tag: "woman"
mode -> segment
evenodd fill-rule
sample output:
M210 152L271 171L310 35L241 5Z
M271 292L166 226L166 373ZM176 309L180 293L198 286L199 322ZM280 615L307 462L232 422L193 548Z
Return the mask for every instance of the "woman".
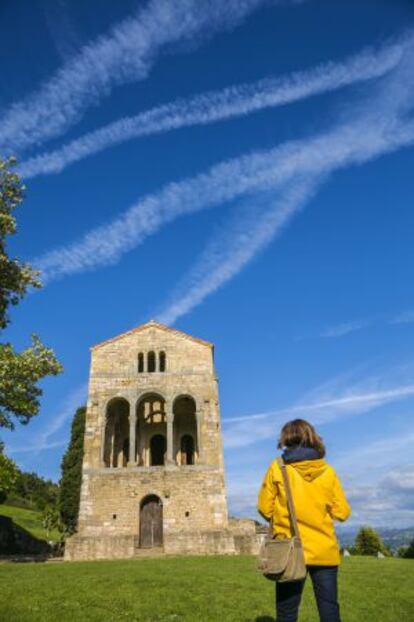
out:
M337 590L337 578L340 555L333 524L333 520L345 521L350 515L350 509L335 470L324 461L325 449L322 439L309 422L299 419L284 424L277 447L283 450L282 456L290 482L306 563L312 582L321 622L340 622L340 617ZM288 537L292 536L281 469L275 459L266 473L259 496L258 505L259 512L268 520L273 519L273 532L276 537ZM304 580L296 582L276 583L276 604L277 622L296 622L304 583Z

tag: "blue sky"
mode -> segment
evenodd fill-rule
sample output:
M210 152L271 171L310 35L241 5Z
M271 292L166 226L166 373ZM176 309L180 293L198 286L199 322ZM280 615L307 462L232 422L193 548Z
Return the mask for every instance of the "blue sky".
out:
M18 214L19 230L9 250L43 269L44 290L29 295L15 311L5 337L23 349L33 331L55 349L66 370L60 377L45 381L40 415L27 425L2 434L8 451L21 467L57 479L74 409L85 400L90 346L153 318L214 342L219 376L230 512L253 516L258 484L275 451L278 428L289 418L300 416L314 422L327 442L329 459L341 475L354 510L352 522L399 526L414 525L414 401L413 192L414 4L407 0L328 1L176 0L101 2L97 6L75 0L3 2L0 11L0 152L17 154L28 195Z

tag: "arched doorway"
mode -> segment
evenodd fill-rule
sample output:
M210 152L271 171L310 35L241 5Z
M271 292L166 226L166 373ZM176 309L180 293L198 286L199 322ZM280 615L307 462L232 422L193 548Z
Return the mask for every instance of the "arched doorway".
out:
M163 511L161 499L155 495L149 495L143 499L140 505L140 547L147 548L162 546L163 542Z
M164 465L166 449L166 437L160 434L156 434L151 438L150 445L150 462L151 466L160 466Z

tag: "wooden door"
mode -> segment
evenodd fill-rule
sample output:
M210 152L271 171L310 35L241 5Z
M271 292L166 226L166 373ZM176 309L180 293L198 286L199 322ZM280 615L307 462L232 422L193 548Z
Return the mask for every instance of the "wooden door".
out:
M146 548L162 546L163 540L163 529L162 508L162 504L160 499L154 495L146 498L142 503L140 513L140 546Z

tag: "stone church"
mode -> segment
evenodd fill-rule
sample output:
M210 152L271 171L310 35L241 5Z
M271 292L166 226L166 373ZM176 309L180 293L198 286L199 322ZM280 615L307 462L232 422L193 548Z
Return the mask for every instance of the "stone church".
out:
M84 443L84 455L78 531L66 543L65 558L69 560L82 559L132 558L149 549L175 554L190 553L204 554L246 552L254 545L254 521L228 521L217 378L214 366L214 347L210 343L152 321L91 348L91 364Z

